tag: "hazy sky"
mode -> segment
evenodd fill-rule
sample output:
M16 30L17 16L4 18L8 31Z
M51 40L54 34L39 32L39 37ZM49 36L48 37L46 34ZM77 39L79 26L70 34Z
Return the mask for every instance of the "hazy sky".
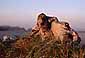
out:
M48 15L53 16L57 16L59 20L65 21L69 22L72 27L77 30L85 30L85 0L0 0L0 25L8 25L15 26L19 26L27 28L29 28L33 26L35 21L36 21L37 16L38 14L43 12Z

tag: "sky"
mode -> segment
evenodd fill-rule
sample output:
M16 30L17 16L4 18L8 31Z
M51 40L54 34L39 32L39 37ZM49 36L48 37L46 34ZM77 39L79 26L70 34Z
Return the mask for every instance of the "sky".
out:
M74 29L77 30L81 30L85 31L85 25L84 27L85 23L85 19L84 21L85 17L85 0L0 0L0 25L4 25L17 26L28 28L30 28L34 26L38 15L43 12L44 13L47 15L52 16L56 16L60 21L64 21L69 22L70 26Z

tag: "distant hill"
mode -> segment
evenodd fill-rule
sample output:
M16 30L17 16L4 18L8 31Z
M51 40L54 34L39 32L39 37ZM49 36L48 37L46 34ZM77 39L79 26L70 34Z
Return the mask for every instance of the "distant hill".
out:
M85 33L85 31L77 31L80 33Z
M16 38L14 37L16 36L21 37L19 36L24 36L26 32L25 28L18 27L6 26L0 26L0 38L1 38L6 35Z
M32 28L30 28L26 31L29 32L33 31L32 30Z

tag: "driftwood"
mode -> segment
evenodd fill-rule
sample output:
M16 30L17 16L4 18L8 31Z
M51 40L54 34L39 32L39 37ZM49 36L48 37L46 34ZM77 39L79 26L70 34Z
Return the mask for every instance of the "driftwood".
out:
M47 16L43 13L39 14L38 16L36 25L32 28L32 31L31 36L37 35L36 36L38 35L42 37L42 39L43 39L50 36L51 35L53 35L57 41L58 40L65 41L69 39L73 41L78 41L80 43L81 40L77 32L75 31L70 27L68 22L62 22L57 19L57 17L53 17ZM57 39L60 38L62 39Z

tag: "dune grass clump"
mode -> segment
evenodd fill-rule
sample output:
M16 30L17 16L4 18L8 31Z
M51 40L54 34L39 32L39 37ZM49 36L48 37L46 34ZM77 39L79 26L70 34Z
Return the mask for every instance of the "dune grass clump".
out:
M67 43L68 42L64 43L61 43L61 41L58 41L54 39L50 39L51 37L44 39L46 40L41 40L43 39L39 36L35 36L31 37L30 41L29 38L25 37L26 38L21 38L15 41L15 43L12 43L10 47L6 47L6 45L4 45L1 41L0 44L0 58L85 58L85 47L81 47L83 48L79 47L81 46L75 47L69 42ZM25 46L21 47L13 46L15 44L20 42L21 43L21 42L25 43ZM18 45L22 46L22 44L20 44ZM29 40L29 42L25 42L28 41Z

